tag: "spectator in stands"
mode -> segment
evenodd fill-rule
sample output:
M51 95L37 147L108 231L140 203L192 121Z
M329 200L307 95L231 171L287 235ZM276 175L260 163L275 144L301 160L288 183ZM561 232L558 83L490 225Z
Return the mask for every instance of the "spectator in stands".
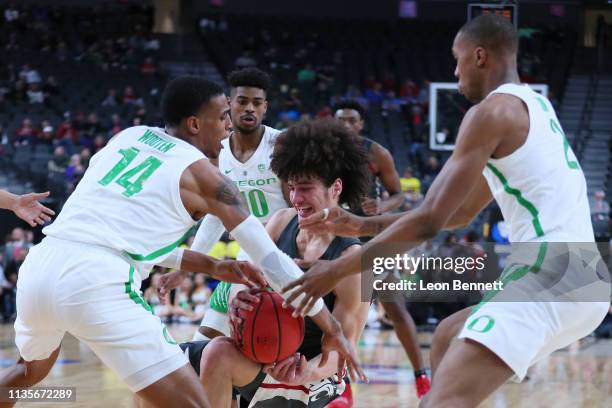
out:
M591 207L591 214L596 215L600 217L608 217L610 213L610 204L606 200L606 196L604 190L599 190L594 193L593 200Z
M4 10L4 18L7 24L11 24L16 22L19 19L20 13L16 6L14 2L11 2L9 6Z
M428 157L428 158L423 169L423 181L422 185L425 192L429 189L434 179L440 171L440 164L438 158L432 155Z
M308 63L299 71L298 70L297 79L300 82L314 82L317 77L317 72L313 69L312 64Z
M36 83L30 83L29 86L27 93L28 99L30 104L44 103L45 97L39 83L35 82Z
M65 178L67 185L67 189L68 193L71 193L81 179L85 171L85 167L81 163L81 157L79 154L75 154L70 157L70 161L65 171Z
M58 44L56 52L56 58L60 61L65 61L70 57L70 53L67 46L66 42L62 41L61 40Z
M69 161L68 156L64 147L62 146L56 146L53 153L53 158L49 161L48 165L48 169L50 173L54 173L65 174L67 166Z
M414 176L413 171L411 167L406 167L403 175L400 179L401 191L405 193L415 192L420 194L421 190L421 183L419 179Z
M420 92L418 87L415 82L410 79L407 79L401 84L399 93L400 97L404 98L408 101L416 101Z
M81 150L80 155L82 164L85 169L89 166L89 162L91 158L91 152L90 148L85 147Z
M99 135L95 137L94 141L93 152L94 154L100 151L106 144L106 139L104 136L100 135Z
M85 143L81 143L81 145L92 147L93 143L94 136L100 133L105 133L107 129L99 121L97 113L91 112L87 117L86 121L82 126L82 137L86 137L88 139Z
M52 76L48 76L43 86L43 90L46 96L46 97L57 96L59 93L59 87L57 81L55 77L51 75Z
M150 35L144 44L143 49L146 51L156 51L160 50L160 44L159 40Z
M119 99L117 95L117 90L115 89L109 89L106 97L101 103L102 106L115 106L119 104Z
M153 58L151 57L147 57L144 61L140 68L140 70L143 75L152 75L157 73L157 65L153 62Z
M20 78L26 81L27 84L40 83L42 79L40 75L37 70L30 68L29 64L24 64L19 74Z
M51 146L53 143L54 137L53 132L53 128L50 124L45 124L43 128L41 133L38 136L37 143L43 144Z
M133 105L142 107L143 105L144 107L144 102L142 98L138 97L132 86L126 86L124 90L123 96L122 100L123 104Z
M243 51L242 54L237 57L234 63L235 68L238 69L246 68L251 67L256 67L257 63L253 56L252 57L252 52L248 51Z
M386 94L385 98L382 103L382 109L384 110L391 111L395 111L399 112L401 110L402 106L405 102L399 98L397 98L395 93L394 91L390 91Z
M368 103L376 106L380 106L384 99L384 96L382 92L382 86L381 84L377 82L372 89L368 89L365 94L365 97L368 101Z
M23 118L22 125L18 128L16 132L16 136L15 145L32 145L37 137L38 131L34 128L32 120L29 118Z
M73 144L77 143L78 139L78 134L77 129L73 125L73 121L72 121L70 112L66 112L64 115L64 120L58 128L56 132L56 139L60 140L65 139L70 140Z
M13 32L9 36L9 40L5 48L8 51L16 51L20 49L21 47L17 39L17 34Z
M22 79L20 79L15 82L13 87L7 95L7 99L13 102L22 102L28 100L27 93L27 89L26 82Z

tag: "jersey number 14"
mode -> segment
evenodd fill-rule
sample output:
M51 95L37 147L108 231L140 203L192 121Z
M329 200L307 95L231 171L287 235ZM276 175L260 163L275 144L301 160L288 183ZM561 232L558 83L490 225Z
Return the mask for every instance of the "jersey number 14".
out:
M115 165L99 182L102 186L107 186L116 179L116 183L125 189L122 194L126 197L131 197L142 190L144 182L162 165L162 161L152 156L147 157L144 161L128 170L126 169L134 160L140 151L132 146L128 149L120 149L119 154L123 156Z

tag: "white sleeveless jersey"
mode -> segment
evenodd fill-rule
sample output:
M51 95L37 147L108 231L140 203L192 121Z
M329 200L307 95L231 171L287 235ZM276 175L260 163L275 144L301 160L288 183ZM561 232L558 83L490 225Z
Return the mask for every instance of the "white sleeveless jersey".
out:
M92 157L89 166L82 179L54 222L42 231L46 235L67 240L103 246L119 251L128 256L145 279L153 265L163 260L183 239L195 222L184 207L180 195L180 179L184 170L196 161L206 157L193 146L184 141L169 135L163 129L144 126L127 128L114 137L107 146Z
M585 177L572 150L567 141L554 110L549 100L534 91L526 85L504 84L491 93L511 94L521 99L527 105L529 116L529 132L525 143L510 155L500 159L490 158L483 172L494 197L499 205L504 218L510 227L510 242L594 242L594 236L590 216Z
M230 147L230 137L222 141L223 148L218 161L220 172L236 183L248 206L250 212L265 224L278 209L287 208L287 204L284 198L280 180L270 169L270 164L276 138L281 131L266 126L261 142L252 156L244 164L235 158Z

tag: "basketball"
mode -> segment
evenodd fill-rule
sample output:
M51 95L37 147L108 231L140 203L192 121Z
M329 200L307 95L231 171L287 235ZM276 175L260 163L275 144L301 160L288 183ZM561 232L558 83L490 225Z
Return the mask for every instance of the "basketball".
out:
M303 317L293 318L292 313L294 309L290 307L285 309L282 307L283 299L275 292L263 291L255 295L261 299L253 310L248 313L241 323L232 323L232 335L238 347L244 355L253 361L264 364L269 364L283 360L294 354L303 342L305 326Z

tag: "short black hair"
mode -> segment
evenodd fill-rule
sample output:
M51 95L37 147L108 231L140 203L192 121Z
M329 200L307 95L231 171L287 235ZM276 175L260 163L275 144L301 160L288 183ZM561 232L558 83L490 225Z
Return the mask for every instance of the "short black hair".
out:
M371 175L368 166L368 157L359 139L337 121L331 118L315 120L304 120L299 122L280 134L276 140L271 162L271 169L284 183L295 177L315 177L322 180L326 187L330 187L337 178L341 178L343 187L339 200L339 204L347 204L353 208L358 208L362 198L369 190L371 186Z
M270 89L271 80L269 75L265 72L257 68L251 67L232 71L228 74L227 81L232 89L239 87L252 87L262 89L267 94L269 87Z
M352 100L345 100L347 101L342 101L336 104L332 109L334 116L338 111L339 110L344 110L345 109L354 110L358 112L362 120L366 119L365 118L365 110L363 106L357 102Z
M165 123L174 126L179 125L182 120L190 116L195 114L214 97L224 93L223 88L217 84L201 77L191 76L182 76L174 79L169 82L164 90L161 100L161 106L162 116Z
M492 14L478 16L465 24L458 32L464 35L476 45L498 52L503 51L515 54L518 52L518 45L519 43L518 34L513 24L506 18Z

